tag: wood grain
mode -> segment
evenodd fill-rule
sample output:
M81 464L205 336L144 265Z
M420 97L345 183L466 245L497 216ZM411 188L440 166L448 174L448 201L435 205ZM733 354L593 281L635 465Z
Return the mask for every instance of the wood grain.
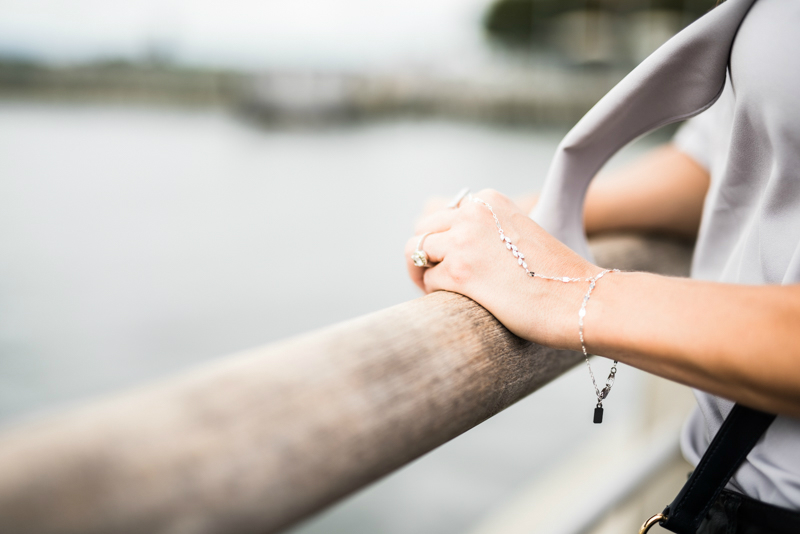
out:
M460 295L440 292L288 341L225 358L178 376L7 430L0 437L0 531L18 533L238 533L273 533L319 510L466 431L548 383L582 359L577 352L555 350L526 342L511 334L479 305ZM596 242L594 250L599 264L680 274L687 272L689 247L664 240L621 237Z

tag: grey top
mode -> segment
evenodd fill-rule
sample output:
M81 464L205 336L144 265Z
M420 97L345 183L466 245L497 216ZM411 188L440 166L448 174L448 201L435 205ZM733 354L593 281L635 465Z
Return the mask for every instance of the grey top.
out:
M584 257L591 258L583 229L583 203L590 181L609 157L631 140L662 125L683 120L709 110L684 126L676 140L679 146L711 171L712 185L707 197L694 259L693 276L704 279L746 284L782 284L800 282L800 32L800 3L795 0L728 0L669 40L608 93L564 138L555 156L537 207L531 215L539 224ZM754 498L792 509L800 509L800 419L779 416L730 482L731 487ZM688 460L698 462L733 403L698 391L699 409L689 418L681 441ZM753 354L753 365L758 365L758 354ZM729 58L731 77L727 77Z
M692 276L700 279L742 284L787 284L800 282L800 32L800 3L795 0L758 0L742 23L732 48L729 80L720 98L710 109L686 123L675 138L676 145L706 168L711 174L711 185L706 201L692 268ZM788 508L800 509L800 419L779 416L732 479L729 487L757 499ZM700 391L694 391L699 405L685 426L681 441L684 454L689 461L696 464L734 404ZM753 365L759 365L758 354L753 354Z

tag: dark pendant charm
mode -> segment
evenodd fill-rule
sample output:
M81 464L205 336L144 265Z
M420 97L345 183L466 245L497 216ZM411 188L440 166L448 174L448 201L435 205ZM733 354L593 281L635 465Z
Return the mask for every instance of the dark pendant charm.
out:
M594 416L593 423L598 424L602 423L603 419L603 408L600 404L595 408L594 412Z

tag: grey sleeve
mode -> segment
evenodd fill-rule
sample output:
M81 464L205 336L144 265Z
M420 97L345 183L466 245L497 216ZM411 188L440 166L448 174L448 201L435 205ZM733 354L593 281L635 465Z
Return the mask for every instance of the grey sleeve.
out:
M674 145L681 151L689 156L709 172L711 171L712 137L714 134L714 124L715 106L712 107L699 115L683 123L673 138Z

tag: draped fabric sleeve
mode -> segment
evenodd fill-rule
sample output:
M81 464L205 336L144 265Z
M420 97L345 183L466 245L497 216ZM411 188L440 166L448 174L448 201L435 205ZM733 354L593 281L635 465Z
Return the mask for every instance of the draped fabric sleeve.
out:
M532 218L546 230L582 256L591 259L583 223L583 204L590 181L611 156L630 141L656 128L694 116L711 107L723 90L731 47L738 29L754 0L729 0L680 32L647 58L596 104L575 126L561 142L554 157L538 203L531 214Z
M690 157L707 171L711 172L715 136L719 136L720 132L716 125L716 117L718 109L716 104L703 113L684 122L673 137L673 144L682 152Z

